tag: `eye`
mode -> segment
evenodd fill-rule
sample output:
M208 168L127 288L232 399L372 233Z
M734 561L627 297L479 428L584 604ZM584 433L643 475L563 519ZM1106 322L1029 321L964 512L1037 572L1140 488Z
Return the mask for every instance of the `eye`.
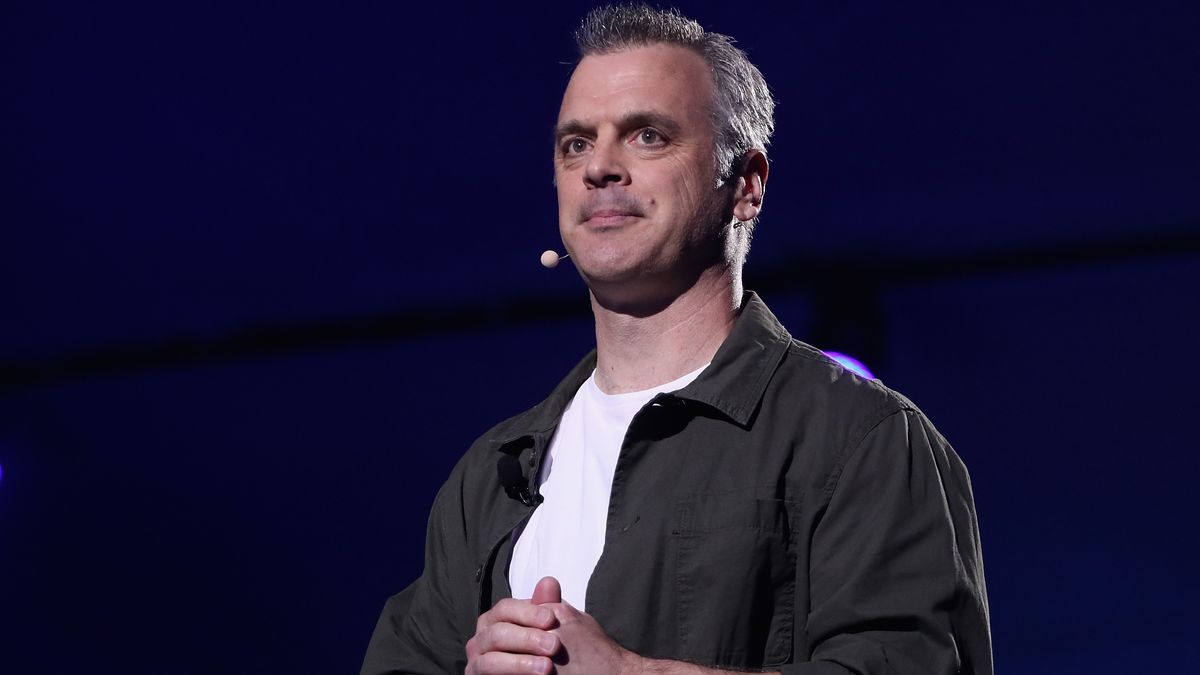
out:
M582 138L577 137L568 140L564 146L564 152L568 155L576 155L585 152L588 148L588 142Z
M657 130L653 128L645 128L640 131L638 135L638 140L641 144L648 145L657 145L663 143L664 139L661 133Z

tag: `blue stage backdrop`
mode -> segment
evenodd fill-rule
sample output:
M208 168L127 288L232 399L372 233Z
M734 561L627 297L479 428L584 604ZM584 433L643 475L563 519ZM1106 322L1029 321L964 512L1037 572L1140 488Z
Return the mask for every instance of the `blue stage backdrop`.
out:
M549 136L574 55L569 33L589 5L570 1L542 7L362 5L8 2L0 13L0 614L0 673L355 673L382 603L420 573L426 514L436 490L467 445L493 423L539 401L593 343L585 289L569 263L547 272L536 257L558 243ZM921 3L798 3L756 7L694 2L679 7L712 29L733 34L765 73L779 103L770 182L746 277L800 339L856 356L928 413L971 467L981 522L998 672L1027 674L1180 672L1200 662L1194 488L1200 462L1194 419L1200 336L1200 104L1197 100L1198 18L1194 3L1030 3L961 7Z

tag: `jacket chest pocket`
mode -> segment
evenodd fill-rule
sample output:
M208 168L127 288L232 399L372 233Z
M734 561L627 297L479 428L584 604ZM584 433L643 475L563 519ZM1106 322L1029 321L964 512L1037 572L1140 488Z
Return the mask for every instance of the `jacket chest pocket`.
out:
M679 642L684 658L699 663L753 670L790 662L792 649L796 557L790 523L795 522L800 503L761 497L762 493L771 494L773 490L751 489L727 492L696 494L676 504L672 533L677 545L675 592Z

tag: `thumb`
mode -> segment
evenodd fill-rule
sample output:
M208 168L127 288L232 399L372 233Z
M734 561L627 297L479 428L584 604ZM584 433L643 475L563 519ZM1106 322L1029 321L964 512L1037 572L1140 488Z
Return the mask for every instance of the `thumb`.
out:
M560 583L556 578L548 576L541 579L535 587L531 600L533 604L558 603L562 602L562 596Z

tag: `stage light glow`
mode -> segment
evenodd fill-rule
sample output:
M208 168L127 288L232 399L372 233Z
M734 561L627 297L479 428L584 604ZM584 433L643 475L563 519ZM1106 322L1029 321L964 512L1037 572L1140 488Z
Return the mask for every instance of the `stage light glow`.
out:
M825 354L849 370L869 379L877 379L869 369L862 362L855 358L839 352L833 351L824 351Z

